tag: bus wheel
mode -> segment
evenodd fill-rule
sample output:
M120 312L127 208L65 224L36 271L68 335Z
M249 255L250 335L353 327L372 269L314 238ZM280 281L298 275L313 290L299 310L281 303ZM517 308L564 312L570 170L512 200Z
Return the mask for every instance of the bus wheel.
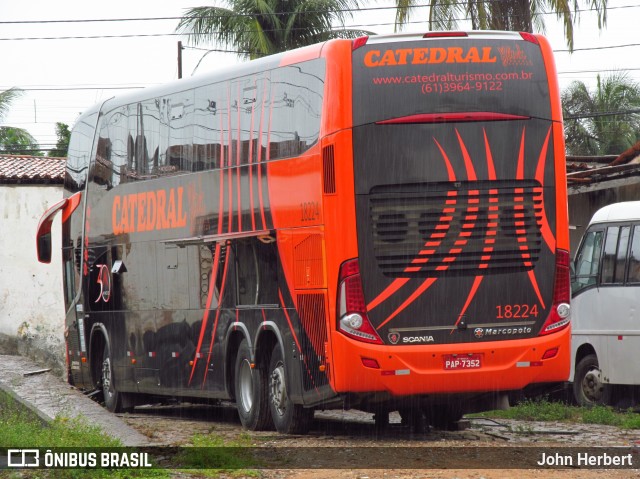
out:
M105 343L102 360L101 373L101 381L104 403L107 410L115 413L128 411L133 409L134 404L131 395L117 391L115 387L113 368L113 364L108 343Z
M235 369L235 390L237 409L243 427L250 430L266 430L273 427L268 405L267 380L266 364L257 364L252 365L249 344L245 338L240 344L236 358Z
M423 411L416 407L408 407L399 409L399 413L401 418L401 424L408 427L410 432L414 434L422 434L427 432L427 425Z
M598 360L596 354L590 354L582 359L577 365L574 378L573 387L574 396L578 405L583 406L605 405L609 404L611 397L611 386L603 382Z
M458 430L458 422L463 416L462 410L459 406L453 405L438 405L425 408L424 412L427 420L432 427L438 430L453 431Z
M269 405L274 424L278 432L288 434L305 434L309 431L313 417L313 409L305 409L302 405L294 404L291 400L287 392L286 371L283 356L280 347L276 345L271 356L269 371Z

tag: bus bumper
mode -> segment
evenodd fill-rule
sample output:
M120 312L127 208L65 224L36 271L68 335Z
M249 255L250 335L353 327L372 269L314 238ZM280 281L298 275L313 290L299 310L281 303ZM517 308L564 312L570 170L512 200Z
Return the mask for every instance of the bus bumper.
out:
M333 358L331 380L335 392L342 393L386 392L394 396L463 393L518 390L534 383L559 382L568 380L570 369L570 347L571 327L553 334L528 339L458 344L402 346L376 345L355 341L337 332L333 333ZM479 368L474 360L472 368L447 369L444 364L448 359L451 364L452 354L456 358L480 358Z

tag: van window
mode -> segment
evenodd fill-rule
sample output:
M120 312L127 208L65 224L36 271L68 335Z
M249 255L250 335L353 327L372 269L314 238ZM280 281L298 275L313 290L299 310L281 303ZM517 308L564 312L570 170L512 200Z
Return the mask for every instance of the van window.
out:
M603 232L601 231L590 231L586 233L580 250L576 258L575 268L576 274L572 286L572 290L574 295L586 287L596 284L601 253Z
M629 239L631 230L630 226L620 227L620 230L618 248L616 256L616 261L614 279L614 283L623 283L625 278L625 270Z
M604 249L603 263L601 279L601 284L609 284L614 283L614 276L615 272L619 231L619 227L609 227L607 230Z
M640 225L636 225L634 228L633 237L631 244L631 248L629 258L629 262L628 283L640 283Z

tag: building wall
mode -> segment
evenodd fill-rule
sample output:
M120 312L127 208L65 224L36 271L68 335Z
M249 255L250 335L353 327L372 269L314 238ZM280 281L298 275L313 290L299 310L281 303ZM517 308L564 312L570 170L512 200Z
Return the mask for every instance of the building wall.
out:
M52 230L53 252L51 264L41 264L37 261L35 241L37 225L43 213L51 206L62 199L62 185L0 185L0 352L18 352L45 361L58 369L64 362L64 343L63 339L64 315L62 276L60 216L56 217Z
M586 229L594 213L601 208L613 203L627 201L635 201L640 200L640 183L636 182L615 187L581 193L571 192L568 198L569 224L573 227L570 231L570 247L571 258L573 258L578 247L582 236Z

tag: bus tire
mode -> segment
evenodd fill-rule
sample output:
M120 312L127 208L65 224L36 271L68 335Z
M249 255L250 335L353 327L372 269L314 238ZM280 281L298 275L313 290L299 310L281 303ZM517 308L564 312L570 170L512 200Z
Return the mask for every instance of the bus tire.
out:
M272 422L269 410L267 386L268 382L266 364L255 363L252 368L252 360L248 341L244 338L239 346L235 364L235 388L236 404L240 420L244 428L254 431L261 430L267 430L272 428Z
M451 431L458 430L458 423L462 418L464 414L461 407L457 405L449 404L451 405L435 405L425 408L424 412L428 423L436 430Z
M105 342L103 352L100 376L100 380L105 408L111 412L118 413L132 410L134 406L133 397L131 394L121 392L116 389L115 385L113 361L110 352L109 344Z
M610 385L602 382L598 359L595 354L590 354L581 359L576 367L573 385L573 389L574 397L578 405L589 407L597 405L608 405L611 400L611 393L612 389Z
M294 404L288 394L286 378L286 370L282 352L280 347L277 344L272 351L269 369L269 406L275 427L278 432L286 434L306 434L310 429L313 418L313 409L309 408L305 409L302 405Z

